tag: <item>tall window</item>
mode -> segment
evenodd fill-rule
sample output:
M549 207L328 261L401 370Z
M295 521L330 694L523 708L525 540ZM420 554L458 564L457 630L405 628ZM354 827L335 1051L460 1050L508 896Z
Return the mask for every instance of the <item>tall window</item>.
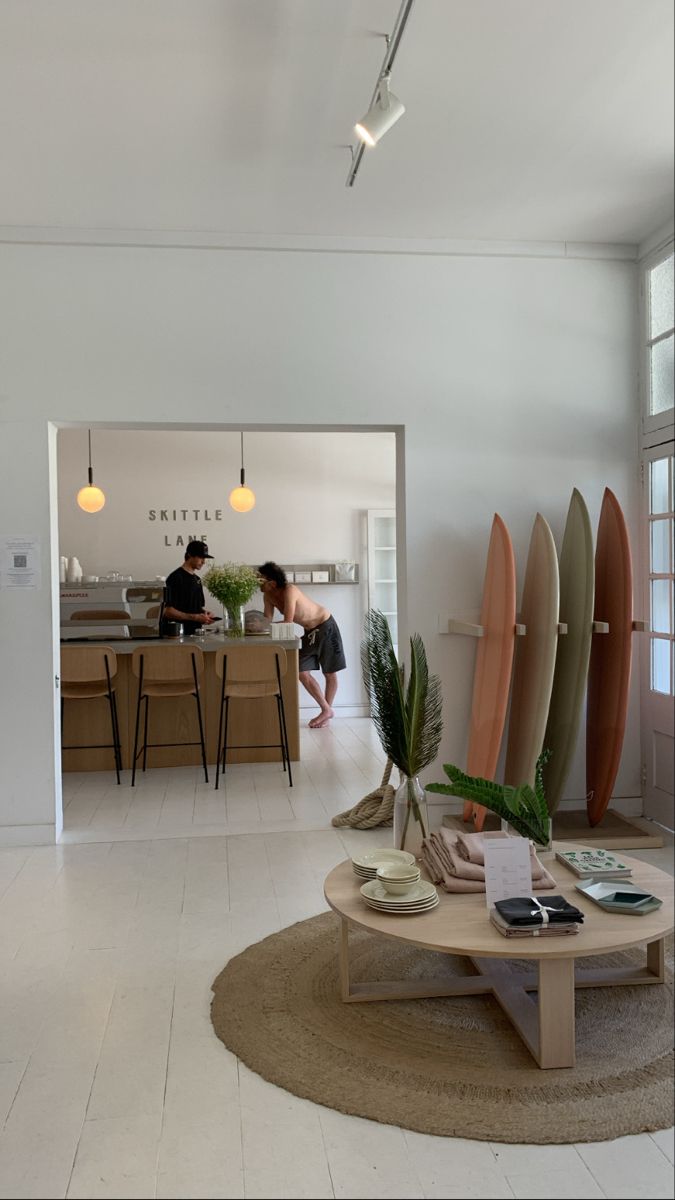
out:
M674 383L674 291L674 256L672 255L647 270L647 315L648 333L647 344L649 361L648 380L648 416L653 417L673 409Z
M647 462L649 477L648 490L650 638L650 689L665 696L675 695L674 630L674 566L675 498L674 458L671 452Z

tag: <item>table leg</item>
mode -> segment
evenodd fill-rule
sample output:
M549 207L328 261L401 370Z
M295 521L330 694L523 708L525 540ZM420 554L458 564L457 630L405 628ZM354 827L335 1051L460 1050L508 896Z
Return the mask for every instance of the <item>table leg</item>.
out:
M665 940L662 938L647 944L647 969L654 978L652 982L658 982L663 983L665 980Z
M575 1002L574 959L540 959L539 969L538 1007L539 1011L539 1049L538 1060L541 1068L572 1067L575 1063Z
M349 964L349 926L346 919L341 918L339 932L339 962L340 992L341 998L344 1002L349 999L350 995Z

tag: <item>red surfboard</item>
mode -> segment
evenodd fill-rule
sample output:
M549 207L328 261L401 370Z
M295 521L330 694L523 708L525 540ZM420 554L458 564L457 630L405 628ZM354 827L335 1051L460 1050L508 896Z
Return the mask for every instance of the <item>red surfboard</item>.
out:
M608 622L609 633L593 633L588 682L586 745L586 778L588 819L591 826L596 826L602 819L610 801L621 757L626 724L631 664L632 636L632 571L630 547L624 515L614 494L606 487L599 521L595 560L595 591L594 620Z

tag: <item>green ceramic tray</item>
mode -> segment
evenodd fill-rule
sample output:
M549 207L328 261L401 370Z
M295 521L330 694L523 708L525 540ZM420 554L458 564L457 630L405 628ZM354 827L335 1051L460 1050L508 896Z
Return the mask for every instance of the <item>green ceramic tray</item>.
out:
M625 914L642 915L661 907L662 901L648 892L627 881L622 880L602 881L587 880L578 882L575 886L578 891L592 900L606 911Z

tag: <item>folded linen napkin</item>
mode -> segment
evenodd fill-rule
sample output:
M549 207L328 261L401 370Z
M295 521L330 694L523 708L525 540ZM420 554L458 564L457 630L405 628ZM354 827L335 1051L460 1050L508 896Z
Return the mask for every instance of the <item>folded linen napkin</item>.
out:
M495 906L500 915L509 926L545 926L575 922L582 923L584 919L584 913L560 895L544 897L514 897L496 902Z
M510 926L494 907L490 912L490 919L492 923L501 934L508 938L541 937L564 936L578 933L579 929L578 923L529 926Z
M460 831L456 835L457 852L465 861L484 866L484 835L481 833L465 833ZM511 835L503 831L499 831L490 836L497 838L505 838Z
M448 872L437 852L436 846L431 837L424 840L422 851L422 861L432 881L443 888L448 893L476 893L485 891L484 881L465 879L454 876Z
M460 838L467 839L479 838L483 841L482 835L461 834L453 835L450 830L440 828L438 835L432 832L431 836L439 856L449 874L464 878L484 881L485 875L483 849L479 850L482 856L481 862L471 861L463 857L459 843ZM534 888L543 890L554 889L557 884L538 858L535 852L533 843L530 842L532 881ZM473 855L478 853L477 845L474 843Z

